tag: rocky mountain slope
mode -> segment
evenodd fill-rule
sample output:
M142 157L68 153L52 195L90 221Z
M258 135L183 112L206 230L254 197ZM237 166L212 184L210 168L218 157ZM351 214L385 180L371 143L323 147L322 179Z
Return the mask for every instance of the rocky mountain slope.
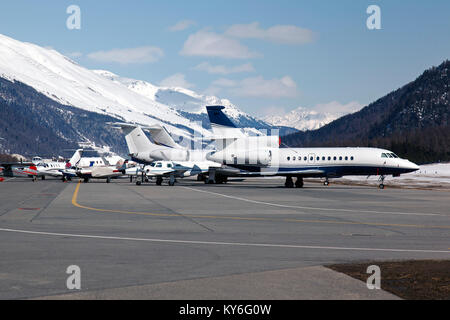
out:
M283 142L290 146L366 146L383 147L391 150L406 158L421 163L444 161L450 161L450 61L446 60L440 66L428 69L414 81L390 93L357 112L340 118L317 130L297 133L284 137Z

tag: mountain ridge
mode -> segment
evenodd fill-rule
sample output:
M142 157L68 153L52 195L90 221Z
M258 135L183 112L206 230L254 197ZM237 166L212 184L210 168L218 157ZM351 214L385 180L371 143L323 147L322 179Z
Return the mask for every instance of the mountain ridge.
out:
M0 34L0 77L21 82L34 88L38 91L61 104L76 107L81 109L124 119L124 121L151 125L161 121L167 125L169 130L179 135L187 134L182 130L177 129L180 125L208 136L207 130L194 123L190 123L190 119L181 116L175 107L163 103L143 92L139 92L138 86L153 87L154 91L163 89L141 80L127 79L130 83L124 84L124 78L117 76L121 81L114 81L114 73L107 71L100 73L84 68L55 50L41 47L32 43L22 42ZM240 117L257 122L262 122L243 112L230 103L226 103L234 115L230 114L238 123ZM221 103L228 102L215 97L204 97L204 99L197 99L199 103L205 103L211 100L216 100ZM187 95L188 90L179 88L171 91ZM191 98L203 97L191 91ZM164 88L167 92L170 88ZM271 126L264 122L267 127ZM133 83L134 87L130 88Z
M178 110L183 104L163 104L172 95L180 95L180 99L191 99L196 107L203 108L207 104L223 103L229 107L227 111L239 127L274 128L272 126L243 112L226 99L200 95L188 89L158 87L142 80L123 78L105 70L96 72L85 68L55 50L41 47L35 44L19 41L0 34L0 112L4 118L0 132L0 151L27 154L49 153L51 146L44 147L38 145L47 142L53 144L57 152L62 149L62 144L67 143L70 148L76 147L77 141L96 143L98 146L108 142L113 151L126 155L126 147L120 132L108 130L104 123L117 121L150 125L162 122L173 135L191 138L191 134L210 136L206 112L197 112L200 110ZM17 130L7 119L13 114L21 130ZM149 88L153 90L153 98L149 93ZM106 130L104 134L100 133L100 128ZM83 125L82 119L91 126ZM70 125L74 125L76 130L71 130ZM162 97L164 93L169 97ZM54 114L48 113L51 109ZM294 130L289 128L282 128L288 130ZM98 130L91 127L96 126Z
M344 116L317 130L297 133L283 137L283 142L290 147L343 146L366 146L387 148L408 159L421 163L450 160L450 128L449 124L450 112L450 61L446 60L437 67L433 67L425 71L416 79L370 104L358 112Z

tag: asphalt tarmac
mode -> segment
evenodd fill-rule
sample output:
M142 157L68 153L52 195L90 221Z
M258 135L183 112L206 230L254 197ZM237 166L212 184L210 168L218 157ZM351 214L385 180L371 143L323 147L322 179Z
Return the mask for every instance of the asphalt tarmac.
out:
M365 283L322 267L329 264L378 260L427 259L450 259L450 192L423 190L337 185L326 186L307 182L303 189L285 189L280 179L252 179L220 185L208 185L192 180L179 180L175 187L157 186L153 183L137 186L126 179L106 183L102 181L64 183L55 179L33 182L25 178L6 178L0 186L0 299L302 299L393 299L397 298L381 290L369 290ZM67 288L67 268L72 265L80 267L81 290Z

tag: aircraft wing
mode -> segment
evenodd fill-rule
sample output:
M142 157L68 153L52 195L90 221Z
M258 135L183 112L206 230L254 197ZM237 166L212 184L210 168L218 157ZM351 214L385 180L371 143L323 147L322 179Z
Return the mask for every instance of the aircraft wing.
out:
M170 169L164 169L160 170L152 170L144 171L147 176L166 176L171 174L172 173L176 172L176 170Z
M90 170L87 171L86 174L89 174L89 171L90 171L91 176L94 178L103 178L114 177L122 175L122 172L116 168L112 166L109 166L105 167L94 167ZM83 175L84 174L83 170L81 170L81 174Z

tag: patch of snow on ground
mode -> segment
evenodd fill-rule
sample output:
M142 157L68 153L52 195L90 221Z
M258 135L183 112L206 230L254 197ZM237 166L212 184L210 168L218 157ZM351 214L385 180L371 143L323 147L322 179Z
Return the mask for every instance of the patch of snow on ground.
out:
M387 176L384 184L387 186L398 186L414 188L418 187L431 188L437 188L450 189L450 163L439 163L435 164L421 165L419 170L415 172L401 175L400 177ZM362 176L347 176L339 179L333 179L334 181L358 183L358 184L379 185L378 176L370 176L369 178Z

